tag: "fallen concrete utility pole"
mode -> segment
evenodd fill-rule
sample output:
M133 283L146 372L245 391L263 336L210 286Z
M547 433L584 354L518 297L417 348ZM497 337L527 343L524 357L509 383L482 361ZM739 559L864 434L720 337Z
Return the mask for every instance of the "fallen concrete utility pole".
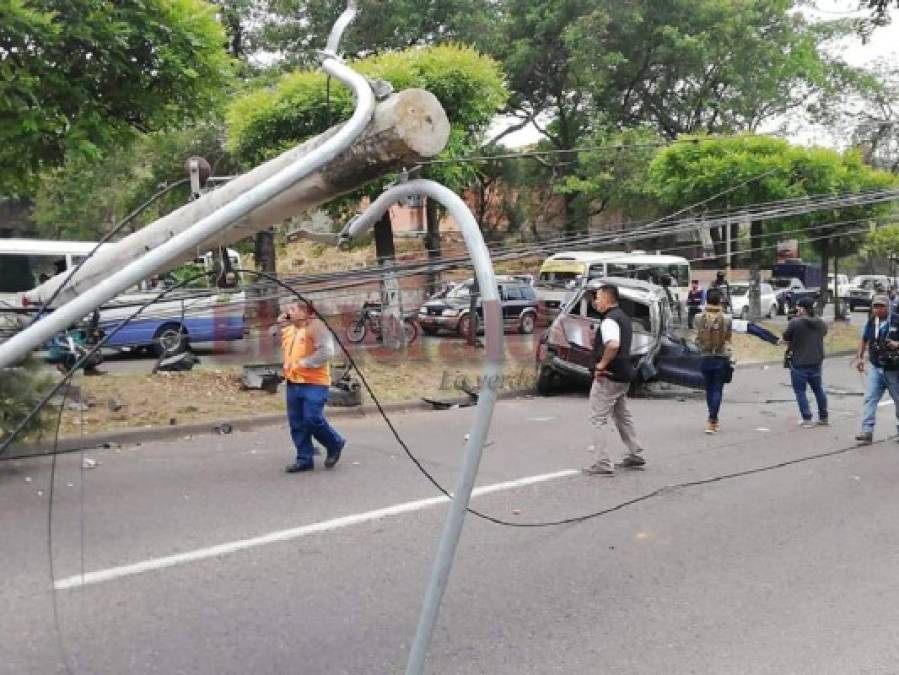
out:
M193 249L173 258L157 271L165 271L191 260L200 253L244 239L298 214L356 189L384 174L441 152L448 138L449 124L441 105L431 93L419 89L410 89L391 95L376 106L372 120L352 146L317 171L303 178L279 195L203 241ZM98 252L80 268L53 303L58 306L70 300L109 276L110 272L122 268L224 206L253 187L301 159L334 135L337 129L331 129L150 224L112 246ZM39 304L48 300L68 274L63 272L26 294L30 301Z
M391 169L422 157L432 156L443 148L449 136L449 123L436 97L422 90L408 90L388 99L377 108L369 82L334 58L326 58L322 69L352 89L358 103L350 121L263 165L214 192L196 200L89 259L75 277L76 282L66 296L72 299L0 345L0 368L14 364L56 334L128 288L156 272L173 267L214 246L228 244L297 213L352 190ZM33 301L48 299L53 288L48 284L37 289Z

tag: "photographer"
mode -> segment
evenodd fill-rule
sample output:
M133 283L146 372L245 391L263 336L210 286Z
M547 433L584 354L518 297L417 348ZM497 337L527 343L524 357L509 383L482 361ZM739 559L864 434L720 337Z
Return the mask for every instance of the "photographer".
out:
M815 316L814 300L810 298L801 298L797 304L798 317L791 319L782 339L789 344L791 381L800 411L801 416L800 425L805 428L812 428L816 425L813 419L806 392L807 387L811 388L816 400L818 411L818 426L828 426L827 398L822 383L822 366L824 359L824 338L827 333L827 326L821 319Z
M889 391L895 406L898 428L899 426L899 316L889 312L889 299L884 295L875 295L872 301L872 314L865 326L857 355L857 367L860 373L865 371L864 353L867 348L871 365L868 374L864 402L862 431L854 438L861 443L868 444L872 442L878 404L884 392Z

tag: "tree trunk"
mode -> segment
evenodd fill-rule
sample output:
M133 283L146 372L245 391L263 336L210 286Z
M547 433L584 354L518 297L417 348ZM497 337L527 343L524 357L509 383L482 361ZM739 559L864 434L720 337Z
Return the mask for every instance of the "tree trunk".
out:
M264 279L259 279L256 293L261 297L269 297L256 302L256 318L264 335L274 323L278 314L278 300L272 296L276 295L276 287ZM256 233L254 240L254 257L256 270L274 275L276 274L276 257L274 233L270 230Z
M817 311L819 316L822 316L827 302L828 288L827 276L829 267L830 257L830 238L821 240L821 248L822 276L820 294L817 304ZM836 295L837 288L835 279L835 286L834 290Z
M449 134L449 121L436 98L425 90L411 89L391 96L377 105L372 119L355 143L320 169L299 180L276 197L252 210L205 241L172 257L156 271L166 271L192 259L198 249L202 252L240 241L304 211L353 191L388 172L437 154L445 147ZM58 306L78 295L78 289L92 288L108 276L110 269L120 269L192 226L227 203L235 200L280 171L300 161L334 134L332 129L296 147L242 175L216 190L206 194L96 254L85 263L57 299ZM31 293L34 302L46 301L65 277L56 276Z
M442 250L439 227L439 205L435 200L426 199L426 230L425 245L429 263L427 275L427 293L429 297L438 291L441 279L440 272L434 267L442 256Z
M750 258L752 264L761 266L762 258L762 252L761 248L762 244L763 226L761 222L752 222L750 225Z

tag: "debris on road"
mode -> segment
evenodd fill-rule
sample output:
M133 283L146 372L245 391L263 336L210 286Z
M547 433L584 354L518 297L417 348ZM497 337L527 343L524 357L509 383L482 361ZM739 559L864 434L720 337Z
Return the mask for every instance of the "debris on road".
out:
M99 461L86 457L82 460L82 469L92 469L99 465Z

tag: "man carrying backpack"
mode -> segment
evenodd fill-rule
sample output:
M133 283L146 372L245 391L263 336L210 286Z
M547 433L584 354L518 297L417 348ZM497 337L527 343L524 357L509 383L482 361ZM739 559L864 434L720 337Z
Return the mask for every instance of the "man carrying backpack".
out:
M706 308L696 321L697 330L696 343L702 354L700 367L705 383L708 412L708 420L705 430L706 434L715 434L719 429L719 411L722 399L724 383L731 381L732 369L730 364L731 348L731 319L723 313L721 305L722 299L720 291L716 288L710 288L706 293Z
M805 428L811 428L815 426L806 393L806 387L810 386L816 400L818 411L818 426L828 426L827 398L822 386L822 366L824 358L824 338L827 333L827 326L822 320L814 315L814 300L810 298L801 298L797 304L798 316L790 320L782 339L789 344L791 381L801 414L800 425Z

